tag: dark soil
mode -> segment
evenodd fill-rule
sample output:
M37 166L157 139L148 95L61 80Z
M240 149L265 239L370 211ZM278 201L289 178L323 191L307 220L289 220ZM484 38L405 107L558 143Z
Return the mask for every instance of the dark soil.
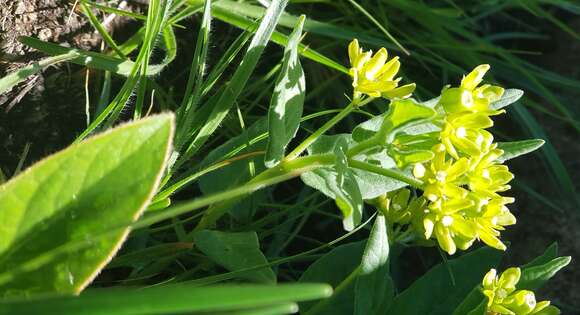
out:
M0 95L0 170L7 175L12 174L23 154L26 145L30 147L24 166L29 165L35 161L66 146L73 140L77 133L85 127L85 89L86 69L77 65L63 64L48 69L42 73L30 77L7 93ZM73 10L75 0L0 0L0 77L47 56L25 46L18 41L19 36L29 36L67 46L88 50L98 50L101 45L101 38L83 15ZM107 26L111 33L125 21L117 16ZM101 13L95 12L101 18ZM89 84L93 83L89 77Z

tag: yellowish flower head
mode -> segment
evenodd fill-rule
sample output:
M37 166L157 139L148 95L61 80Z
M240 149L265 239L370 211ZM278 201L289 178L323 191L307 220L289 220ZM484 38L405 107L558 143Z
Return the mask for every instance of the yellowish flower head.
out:
M435 238L441 248L451 255L455 253L458 248L464 250L471 246L477 238L490 246L504 251L507 247L500 241L500 231L504 230L504 226L515 224L516 219L506 206L515 199L501 196L497 193L509 189L508 181L513 177L506 166L495 164L497 159L503 152L492 145L487 153L468 158L464 157L457 159L448 156L446 149L442 143L433 147L434 158L427 164L416 163L412 174L423 181L423 196L430 202L423 212L418 213L419 218L412 221L416 229L424 234L425 239Z
M549 301L537 302L534 293L528 290L517 290L516 288L521 276L521 270L513 267L506 270L498 277L496 269L491 269L485 276L482 283L483 293L487 298L487 309L486 314L491 315L556 315L561 314L557 307L551 306Z
M349 58L351 67L349 72L353 79L353 85L355 97L359 97L362 93L372 97L399 98L405 98L410 96L415 88L415 83L397 87L401 78L395 78L400 67L400 63L397 56L389 60L386 48L382 48L373 55L371 51L365 51L360 47L357 39L353 39L348 48Z
M504 92L503 88L486 84L479 86L482 81L485 74L491 67L486 64L478 66L463 78L459 87L448 87L443 90L439 103L442 105L447 113L455 113L464 111L481 112L486 112L489 114L498 114L504 111L495 111L490 108L491 103L500 99Z

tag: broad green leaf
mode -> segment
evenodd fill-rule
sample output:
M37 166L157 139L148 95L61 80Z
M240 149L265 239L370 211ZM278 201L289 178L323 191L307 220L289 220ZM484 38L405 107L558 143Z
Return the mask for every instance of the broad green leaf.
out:
M74 145L39 162L0 188L0 270L7 276L0 287L0 294L16 294L34 292L78 293L89 284L117 251L129 232L128 228L118 228L129 225L139 217L156 191L166 159L170 151L173 128L173 115L164 114L127 124ZM37 269L20 270L21 264L66 244L84 241L91 242L91 247L52 257L50 262ZM92 235L98 235L109 232L105 238L92 239Z
M354 283L350 282L345 286L339 288L340 284L351 275L360 264L361 258L364 250L365 242L363 241L342 245L337 247L313 263L302 275L299 282L322 282L327 283L335 288L335 294L327 300L319 302L324 303L324 307L320 310L319 314L348 315L352 315L354 311ZM303 313L307 313L308 310L313 307L314 303L300 303L300 308Z
M387 192L407 186L407 184L389 177L384 176L361 170L352 168L350 169L356 180L363 199L373 199ZM327 196L334 199L336 196L332 187L336 181L337 173L333 168L325 167L300 175L303 182L309 186L320 191ZM340 134L331 136L322 136L308 148L309 154L316 154L333 153L338 141L343 137L351 147L355 144L350 134ZM385 152L381 152L371 155L359 155L354 159L371 162L379 165L384 168L391 168L395 167L395 163Z
M504 151L503 155L498 158L498 163L502 163L506 161L520 156L534 151L540 148L546 141L539 139L529 139L531 140L526 140L510 142L498 142L498 148Z
M504 93L500 99L490 104L490 107L494 110L498 110L503 108L518 101L524 94L525 93L521 90L517 89L507 89Z
M324 284L289 284L274 286L240 285L199 287L192 285L169 285L137 290L121 289L106 289L90 291L78 297L62 296L39 296L20 299L5 299L0 302L0 315L29 314L58 315L130 315L206 313L216 314L220 312L238 311L230 314L280 314L280 312L264 312L269 308L281 303L298 302L328 297L332 292L331 288Z
M305 80L304 73L298 55L298 46L302 32L302 28L305 20L305 16L301 16L297 23L285 49L282 63L282 67L276 82L269 109L268 118L268 128L269 132L268 143L265 158L265 166L272 167L278 164L284 157L286 147L295 135L299 127L302 114L305 95Z
M385 218L383 215L378 215L371 231L363 254L359 272L355 284L355 294L354 301L355 305L354 314L362 315L375 314L384 314L394 295L394 286L389 274L389 266L388 262L389 252L389 243Z
M559 257L551 260L543 264L534 266L527 267L522 269L522 275L520 281L517 286L518 289L523 289L534 290L539 288L546 282L551 278L560 270L568 265L571 261L571 256L566 256L564 257Z
M415 315L446 315L451 314L464 298L467 292L480 283L486 272L493 268L498 264L502 254L501 252L491 248L484 247L474 251L435 266L424 275L418 279L408 288L396 296L387 313L388 314ZM450 271L454 277L451 278Z
M479 304L473 309L467 313L457 313L457 315L463 314L472 315L485 315L485 314L487 310L487 303L484 301L483 301Z
M235 232L237 233L206 230L202 230L193 234L194 242L195 246L213 261L225 268L231 271L235 271L261 265L268 264L267 259L261 251L257 235L255 232ZM270 267L263 268L240 276L246 279L257 282L266 283L276 283L276 276Z

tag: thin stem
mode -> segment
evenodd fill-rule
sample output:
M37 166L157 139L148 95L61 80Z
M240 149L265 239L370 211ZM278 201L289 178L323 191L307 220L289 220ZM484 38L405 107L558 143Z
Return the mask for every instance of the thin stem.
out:
M408 184L412 187L421 189L423 186L423 182L417 179L406 174L401 171L393 169L387 169L368 163L351 159L348 160L349 166L359 169L371 172L377 174L393 178Z
M361 101L360 99L356 99L351 102L342 110L338 114L328 121L321 127L313 133L308 137L301 143L291 152L286 156L285 160L288 161L296 159L299 156L322 135L356 109L372 101L374 98L370 97Z
M374 136L357 144L348 150L347 155L350 158L355 156L380 144L381 143L380 138Z
M157 194L152 203L165 199L169 197L176 192L182 188L186 185L191 183L199 178L204 175L219 169L237 161L252 157L259 155L263 155L266 151L256 151L239 155L234 157L211 165L207 167L180 180L174 184L167 188Z
M242 197L259 189L299 176L303 173L321 167L331 165L335 163L335 156L332 154L326 154L322 155L313 155L304 157L291 161L284 161L276 167L267 170L259 174L243 186L238 188L227 191L221 194L232 192L220 199L216 198L215 202L221 201L214 206L207 209L203 217L195 228L196 231L206 228L214 224L221 216L225 214L230 205L236 202ZM268 183L267 185L259 184L264 182ZM240 190L245 193L236 192ZM272 179L282 179L274 181ZM206 205L214 203L212 202Z
M353 102L351 102L341 111L338 114L328 121L321 127L313 133L308 137L301 143L291 152L286 156L285 160L289 161L295 159L299 156L313 143L323 134L351 113L355 108Z

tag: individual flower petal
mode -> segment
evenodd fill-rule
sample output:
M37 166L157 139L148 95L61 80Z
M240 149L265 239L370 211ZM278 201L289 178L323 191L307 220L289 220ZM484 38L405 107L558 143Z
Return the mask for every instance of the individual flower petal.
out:
M468 90L472 90L476 88L482 81L484 76L489 69L490 69L490 65L486 64L483 64L478 66L474 69L466 76L462 79L461 84L462 87Z

